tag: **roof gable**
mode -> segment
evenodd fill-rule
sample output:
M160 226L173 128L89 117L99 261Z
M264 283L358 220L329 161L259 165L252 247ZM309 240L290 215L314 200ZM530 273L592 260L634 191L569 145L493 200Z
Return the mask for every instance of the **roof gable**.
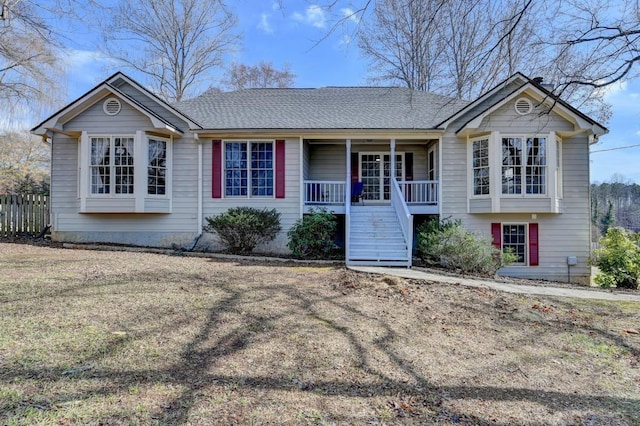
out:
M129 81L133 82L135 89L139 88L142 95L148 97L154 102L169 110L175 115L184 120L183 114L176 110L165 102L156 97L121 73L116 73L52 115L45 119L31 130L32 133L43 136L47 136L52 132L57 132L64 133L64 124L70 121L101 100L109 96L114 96L148 117L154 127L175 134L183 134L184 131L159 114L113 85L119 81ZM192 123L197 126L196 122L185 120L191 125Z
M485 118L502 106L519 96L526 94L539 103L562 117L573 124L577 132L587 130L598 136L609 132L606 128L566 102L556 96L538 83L520 73L517 73L497 85L486 93L439 124L439 127L446 128L459 121L464 123L454 131L459 134L471 129L477 129Z

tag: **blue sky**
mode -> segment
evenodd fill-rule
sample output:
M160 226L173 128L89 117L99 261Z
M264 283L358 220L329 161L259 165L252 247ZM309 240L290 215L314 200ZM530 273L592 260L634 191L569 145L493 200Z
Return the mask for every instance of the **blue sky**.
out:
M367 62L360 54L352 38L355 21L338 28L323 40L337 16L329 16L320 8L305 0L283 0L283 8L278 7L278 3L268 0L230 1L232 9L239 19L238 32L243 35L243 40L237 51L230 56L231 61L248 64L256 64L261 61L272 62L277 69L288 65L291 72L297 75L296 87L355 86L367 84ZM606 99L613 106L613 115L607 126L611 132L602 137L597 145L592 146L592 151L640 144L640 79L607 89ZM73 100L107 77L113 71L108 60L95 52L92 45L95 41L90 28L77 29L73 38L85 42L75 42L67 56L68 82L68 100ZM640 183L640 146L634 148L593 153L591 159L591 181L609 181L614 174L620 174L636 183ZM338 15L349 12L347 6L333 10Z

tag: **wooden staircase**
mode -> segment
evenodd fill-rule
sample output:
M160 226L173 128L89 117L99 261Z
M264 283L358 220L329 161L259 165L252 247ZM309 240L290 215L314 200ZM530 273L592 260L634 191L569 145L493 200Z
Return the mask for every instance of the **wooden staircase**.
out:
M350 223L349 252L346 264L355 265L396 266L410 266L411 254L411 243L405 240L401 227L393 207L387 206L351 206Z

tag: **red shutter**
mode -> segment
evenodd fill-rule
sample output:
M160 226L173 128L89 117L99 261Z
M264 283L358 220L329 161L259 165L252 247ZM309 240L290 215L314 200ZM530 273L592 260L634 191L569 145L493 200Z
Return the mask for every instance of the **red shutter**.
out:
M501 229L502 227L500 223L492 223L491 226L491 230L493 239L492 244L495 248L500 249L501 249L502 235Z
M405 180L408 181L413 181L413 153L411 152L406 152L405 155Z
M359 181L359 154L356 152L352 152L351 155L351 183L355 183Z
M212 143L212 198L222 198L222 144L221 140L213 140Z
M275 198L285 198L285 140L276 140L275 147Z
M529 266L539 266L539 254L538 231L538 223L529 223Z

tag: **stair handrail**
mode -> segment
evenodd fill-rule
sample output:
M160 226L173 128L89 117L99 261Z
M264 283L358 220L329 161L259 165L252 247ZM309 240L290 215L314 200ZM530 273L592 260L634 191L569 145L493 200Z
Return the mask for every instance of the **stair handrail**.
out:
M413 234L413 216L410 212L407 204L404 199L398 182L395 177L391 177L391 204L398 218L407 247L408 267L411 267L412 258Z

